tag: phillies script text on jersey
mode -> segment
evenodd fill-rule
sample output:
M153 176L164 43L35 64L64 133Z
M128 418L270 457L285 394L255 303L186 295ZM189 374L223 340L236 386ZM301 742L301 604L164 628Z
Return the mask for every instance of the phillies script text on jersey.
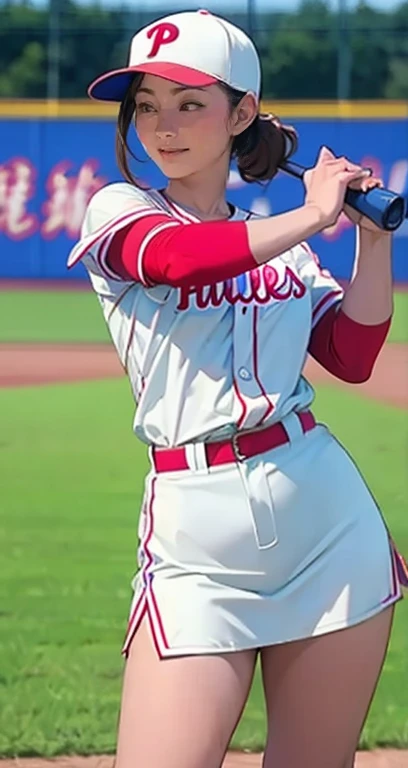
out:
M183 311L189 309L191 299L198 309L206 309L210 307L218 307L225 301L232 305L240 303L247 305L254 303L262 305L267 303L272 299L280 301L284 301L292 297L301 299L305 294L306 290L305 286L299 277L290 267L285 265L283 269L283 275L280 275L278 269L267 264L254 269L235 278L200 288L190 287L179 288L180 299L176 309Z

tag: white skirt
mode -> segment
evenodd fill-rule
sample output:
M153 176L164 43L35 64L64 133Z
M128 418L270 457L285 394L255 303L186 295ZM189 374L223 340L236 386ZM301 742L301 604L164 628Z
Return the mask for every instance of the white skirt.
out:
M291 442L243 462L204 469L148 474L139 527L138 571L132 582L134 592L122 654L126 657L133 637L143 618L147 617L153 641L161 657L214 653L252 649L320 635L354 625L376 614L402 597L396 554L379 509L352 459L324 425L318 425L305 435L293 413L283 420Z

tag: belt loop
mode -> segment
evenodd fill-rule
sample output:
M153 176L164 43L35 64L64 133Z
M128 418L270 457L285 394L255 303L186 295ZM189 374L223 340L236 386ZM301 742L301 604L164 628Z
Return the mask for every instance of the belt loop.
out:
M291 412L284 417L283 417L281 421L289 439L290 443L292 443L299 439L304 433L303 429L302 424L298 416L295 412Z
M148 446L148 455L151 466L154 471L157 471L155 459L155 452L154 447L151 443Z
M185 450L187 462L190 470L195 471L208 472L209 470L204 442L197 442L185 445Z

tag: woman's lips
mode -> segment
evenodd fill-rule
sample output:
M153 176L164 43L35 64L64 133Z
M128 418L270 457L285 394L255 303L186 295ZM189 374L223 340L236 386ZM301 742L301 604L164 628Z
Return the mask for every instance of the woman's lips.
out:
M159 149L159 152L162 156L167 158L176 157L189 150L185 149Z

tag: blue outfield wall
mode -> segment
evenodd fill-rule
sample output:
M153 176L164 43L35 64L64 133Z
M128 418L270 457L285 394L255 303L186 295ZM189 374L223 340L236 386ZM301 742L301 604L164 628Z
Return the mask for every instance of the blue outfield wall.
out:
M0 278L86 280L85 269L80 265L68 272L65 265L68 254L77 238L81 221L89 198L100 186L120 179L114 156L114 139L115 123L111 118L96 120L80 118L56 119L35 117L27 119L0 119ZM304 118L289 120L299 131L300 144L296 159L305 166L313 163L320 145L324 142L338 154L345 154L355 161L372 166L384 179L386 186L408 196L408 119L374 119ZM277 214L302 203L303 193L301 183L281 173L269 186L243 184L233 168L229 183L229 199L247 208ZM314 237L311 242L323 265L339 278L349 278L354 254L354 231L343 218L334 231ZM394 261L394 279L399 282L408 282L408 219L395 236ZM135 173L155 186L164 185L164 179L151 162L146 160L134 166ZM135 137L134 150L139 157L145 157Z

